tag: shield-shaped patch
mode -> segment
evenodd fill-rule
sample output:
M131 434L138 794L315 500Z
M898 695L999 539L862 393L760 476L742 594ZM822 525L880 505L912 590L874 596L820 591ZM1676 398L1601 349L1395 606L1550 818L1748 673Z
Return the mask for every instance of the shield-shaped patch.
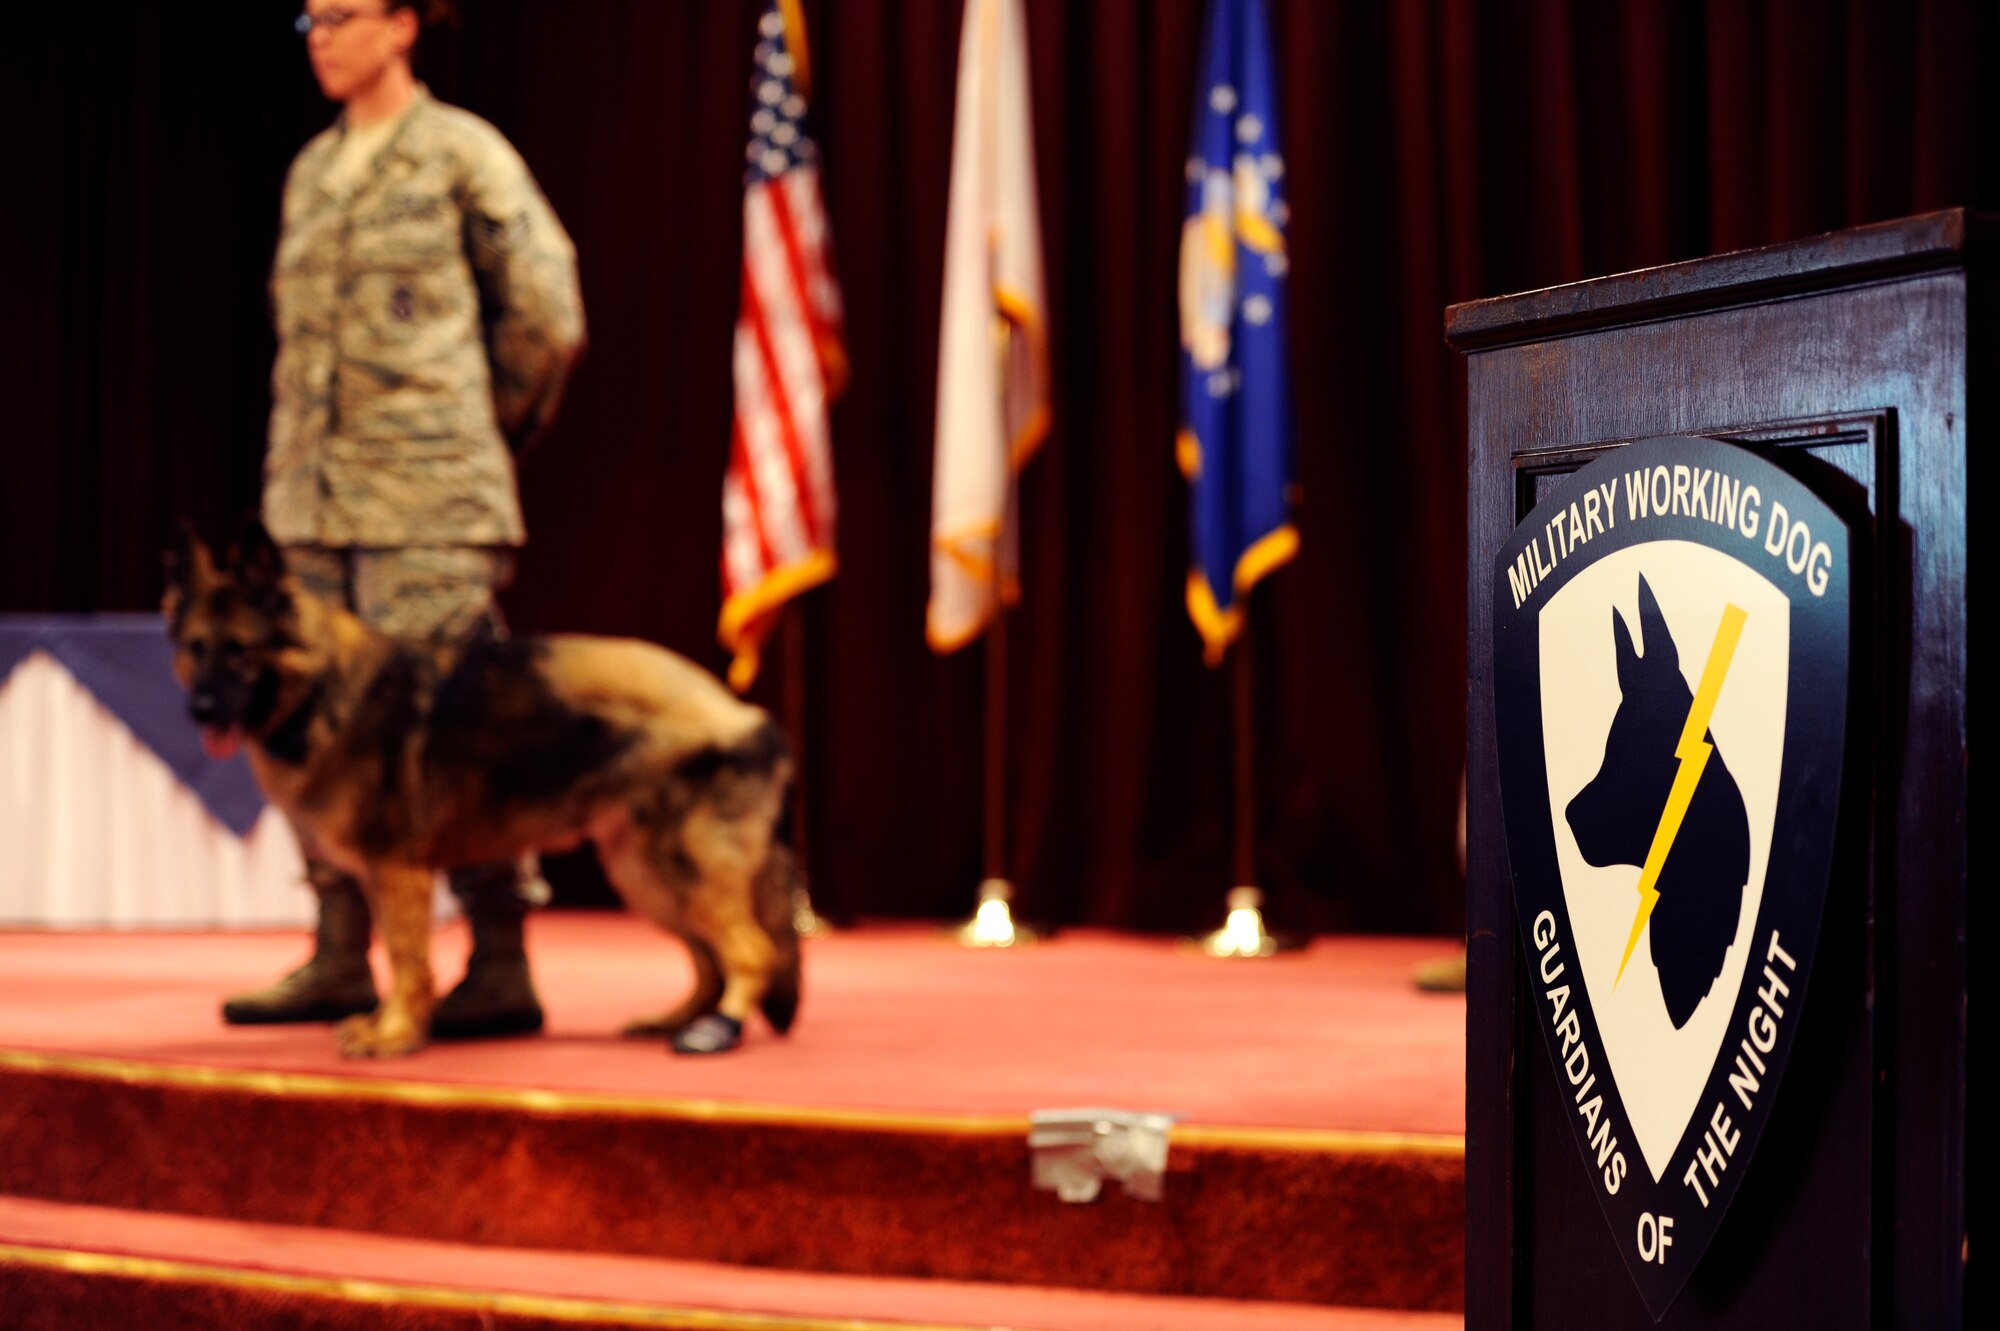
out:
M1847 703L1851 579L1849 530L1799 479L1747 448L1704 438L1659 438L1616 449L1569 477L1518 529L1495 566L1494 705L1509 856L1537 1012L1586 1171L1650 1312L1662 1316L1703 1254L1749 1167L1788 1059L1818 936L1834 844Z

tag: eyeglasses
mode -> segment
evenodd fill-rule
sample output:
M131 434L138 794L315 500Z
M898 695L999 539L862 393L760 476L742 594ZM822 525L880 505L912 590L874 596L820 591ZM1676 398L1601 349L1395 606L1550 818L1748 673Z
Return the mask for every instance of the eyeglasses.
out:
M335 32L350 22L359 19L388 17L384 12L367 13L332 7L316 15L304 10L296 18L293 25L295 31L301 38L308 37L314 29L322 29L330 33Z

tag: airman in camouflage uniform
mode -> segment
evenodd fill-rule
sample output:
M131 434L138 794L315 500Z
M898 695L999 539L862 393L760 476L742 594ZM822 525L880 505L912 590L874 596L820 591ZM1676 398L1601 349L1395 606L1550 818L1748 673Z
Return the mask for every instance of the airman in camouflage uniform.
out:
M500 626L492 595L511 578L513 549L524 541L514 461L553 417L584 333L574 248L521 158L493 126L408 82L408 46L371 25L413 19L408 2L367 13L309 0L303 29L322 87L349 111L302 149L289 172L271 288L278 337L263 514L301 584L396 635L449 639ZM529 864L471 867L450 876L474 933L466 977L436 1008L432 1033L443 1036L538 1030L543 1022L522 947L522 917L547 891ZM313 959L272 986L225 1002L225 1019L240 1023L331 1019L374 1008L367 906L355 881L308 857L308 876L321 902ZM408 102L392 126L349 129L356 102L335 85L372 77L362 95L379 96L384 66ZM353 149L380 138L364 162Z
M271 289L280 347L275 367L264 502L265 524L281 544L337 547L518 546L524 537L512 456L552 418L584 330L573 246L518 154L493 127L470 113L438 103L420 87L401 123L360 179L345 189L324 180L346 130L339 122L307 143L289 173Z

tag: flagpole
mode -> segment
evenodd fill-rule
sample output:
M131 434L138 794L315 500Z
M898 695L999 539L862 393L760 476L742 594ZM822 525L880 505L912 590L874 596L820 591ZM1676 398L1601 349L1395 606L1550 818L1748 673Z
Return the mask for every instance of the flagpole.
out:
M993 612L985 634L983 821L983 874L974 915L955 929L953 934L962 945L982 947L1011 947L1037 942L1037 931L1014 920L1011 905L1015 890L1010 878L1006 819L1007 753L1007 610L1002 590L1002 571L996 542L992 584Z
M927 634L935 650L950 653L980 634L986 636L981 880L977 913L954 932L967 945L1004 946L1030 941L1029 931L1015 927L1010 906L1006 738L1008 673L1005 601L1014 588L1016 474L1046 435L1049 419L1047 321L1034 168L1034 141L1025 21L1021 0L967 0L961 32L944 253L932 522L932 588Z
M807 777L808 698L806 676L808 656L804 606L796 602L782 615L781 640L783 685L781 704L785 718L786 738L793 760L790 842L798 870L793 903L794 925L800 936L809 937L825 933L830 926L812 907L807 869L810 862Z
M1253 636L1247 629L1236 644L1232 662L1234 705L1234 748L1233 888L1257 891L1255 805L1255 676L1253 658Z
M1291 379L1285 336L1286 219L1275 64L1262 0L1210 0L1198 64L1182 246L1182 419L1177 454L1190 486L1192 545L1188 605L1211 655L1233 649L1232 878L1224 925L1199 942L1211 956L1272 956L1282 945L1265 930L1257 874L1255 657L1249 599L1255 585L1296 553Z
M1236 958L1268 957L1294 944L1294 940L1281 940L1268 932L1262 916L1263 892L1258 885L1255 764L1256 746L1256 708L1254 642L1245 605L1245 624L1241 636L1232 644L1233 748L1232 886L1225 896L1226 914L1223 925L1199 940L1200 949L1210 956Z
M1006 720L1007 710L1007 660L1006 607L996 598L994 615L986 637L984 704L985 733L983 819L983 898L986 884L1007 884L1008 870L1005 837Z

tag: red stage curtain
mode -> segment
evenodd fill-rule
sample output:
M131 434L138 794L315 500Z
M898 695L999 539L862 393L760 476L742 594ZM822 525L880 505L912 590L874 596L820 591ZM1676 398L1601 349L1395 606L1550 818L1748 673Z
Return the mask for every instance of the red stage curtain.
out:
M1283 58L1303 490L1301 557L1257 594L1263 867L1281 919L1331 928L1452 929L1460 918L1452 839L1463 728L1462 458L1455 364L1439 338L1443 305L1948 205L2000 202L2000 23L1986 3L1474 0L1271 0ZM157 595L155 552L180 511L221 530L254 502L271 343L261 302L280 179L292 150L327 119L288 24L295 0L132 2L27 7L0 63L19 158L4 214L10 258L0 609L138 608ZM1012 810L1028 912L1139 927L1200 926L1228 887L1228 696L1182 613L1184 495L1174 467L1175 267L1199 0L1028 0L1057 384L1055 432L1023 485L1025 606L1014 622ZM463 24L430 39L427 72L438 94L488 115L521 147L580 244L593 344L560 425L524 474L532 543L506 606L517 629L635 632L716 664L717 565L753 0L465 0ZM933 380L959 4L954 0L805 0L835 245L848 300L854 383L834 415L843 574L809 602L813 870L824 898L850 911L947 914L967 907L979 869L980 653L935 660L923 645Z

